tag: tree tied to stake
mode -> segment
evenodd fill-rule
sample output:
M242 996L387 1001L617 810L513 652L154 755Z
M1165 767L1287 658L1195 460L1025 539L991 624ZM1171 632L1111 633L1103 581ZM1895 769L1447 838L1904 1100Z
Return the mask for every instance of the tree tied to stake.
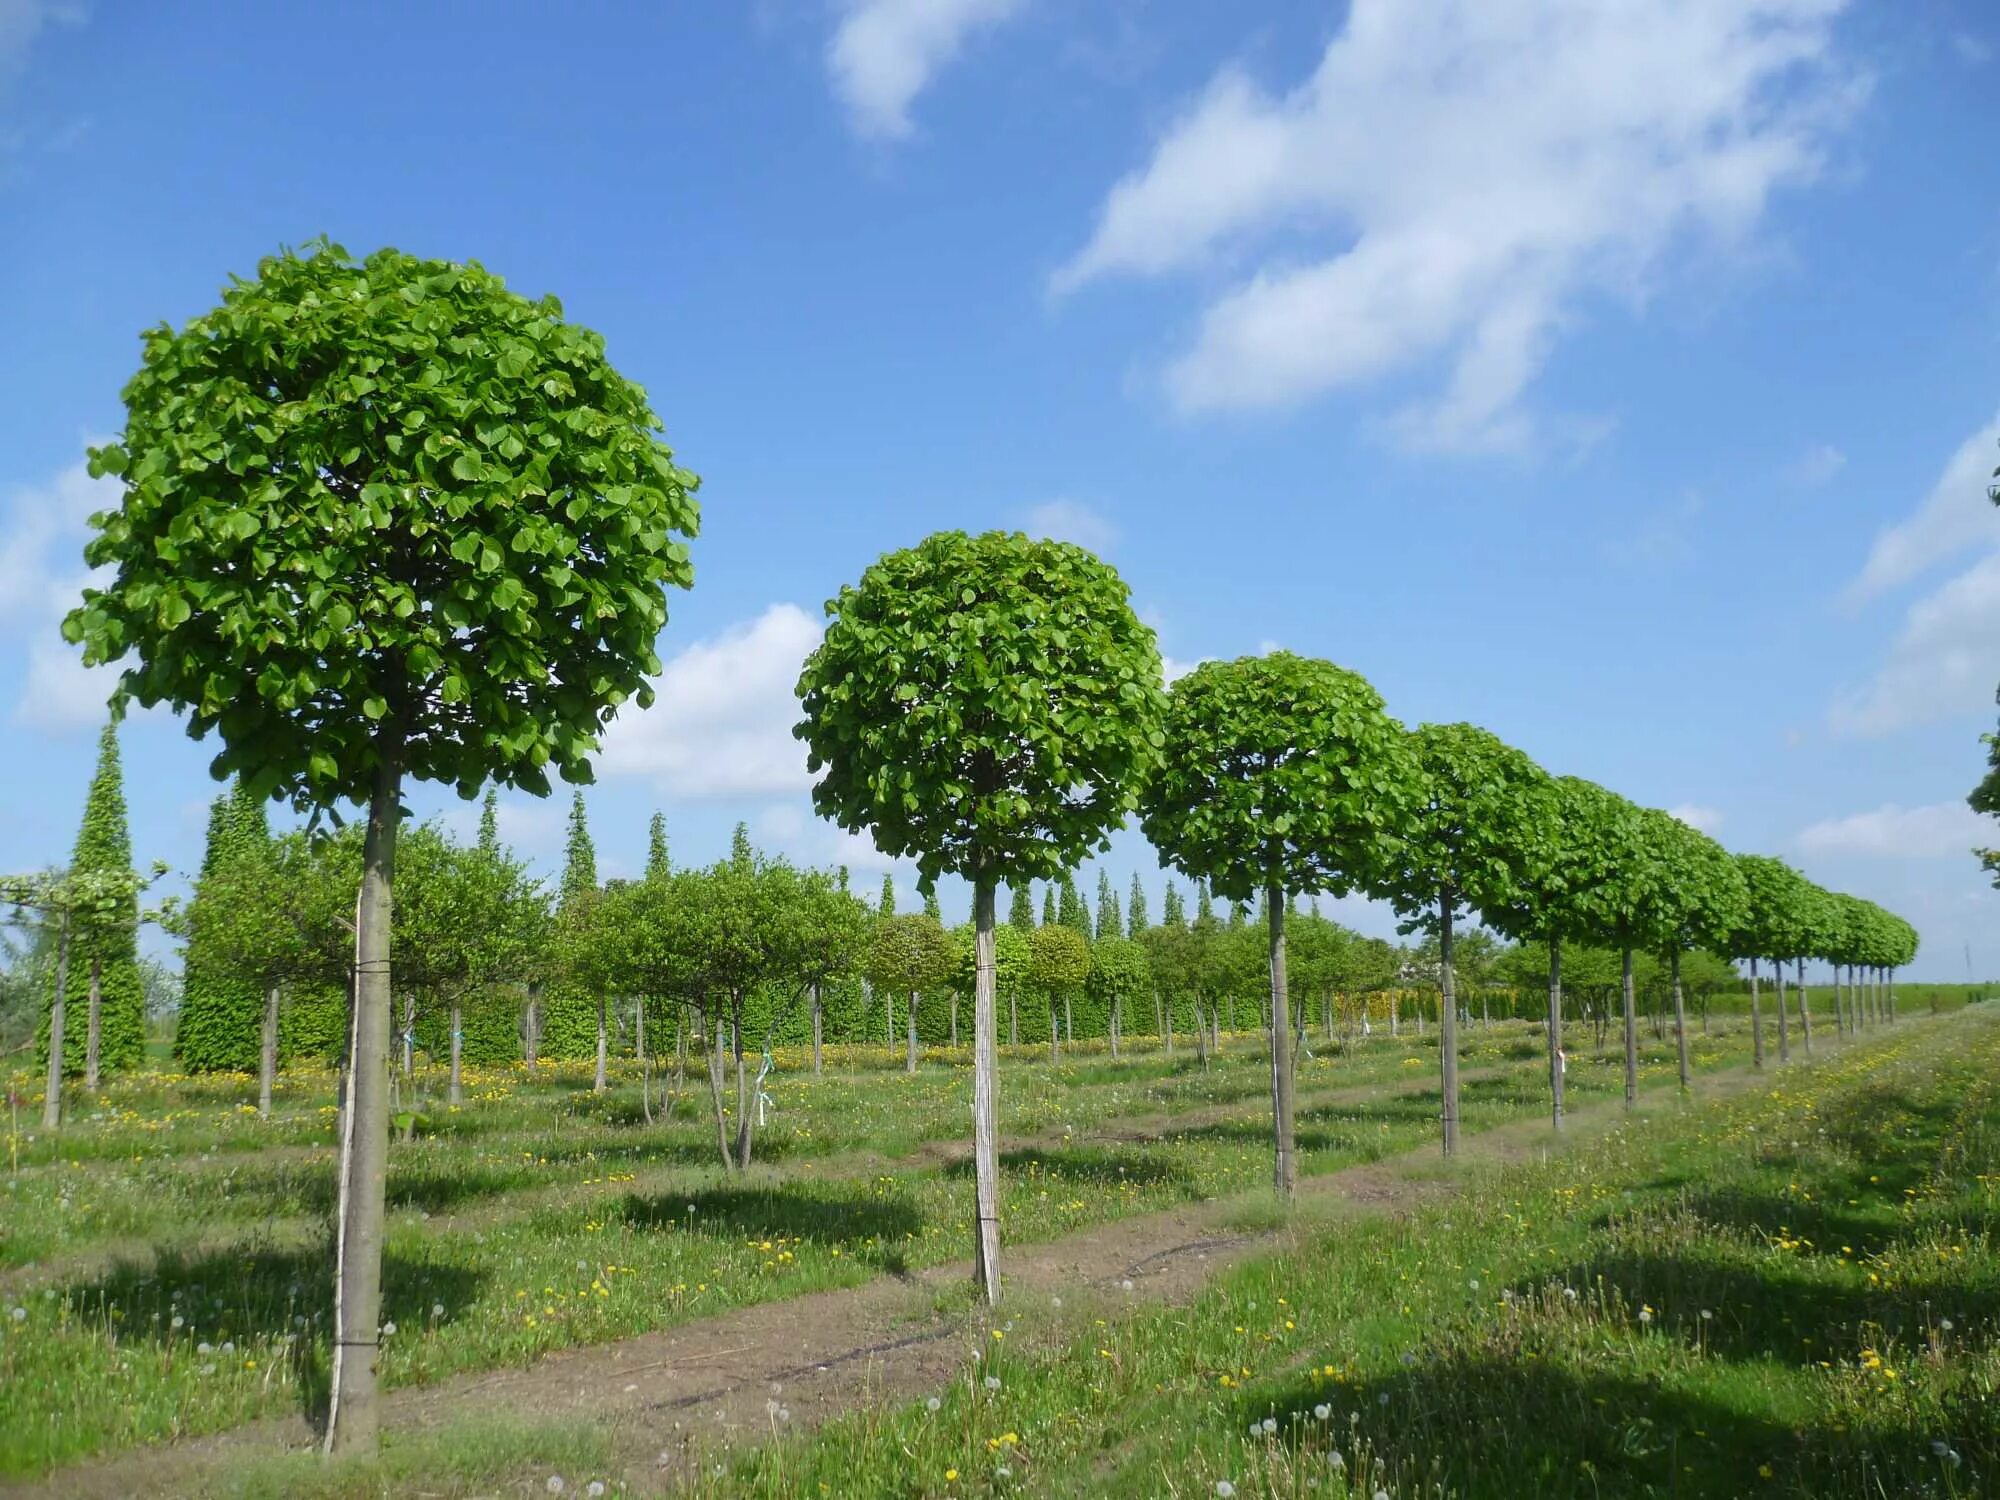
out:
M807 743L816 809L849 831L869 829L883 854L914 857L926 881L957 873L974 886L976 1275L990 1301L998 1298L997 1066L994 1032L994 894L997 884L1053 879L1097 851L1136 803L1137 787L1160 761L1164 704L1157 642L1132 611L1128 589L1113 569L1075 545L1012 534L944 532L880 559L828 604L826 637L805 664L798 686L804 716L795 733Z
M546 794L550 771L585 782L601 728L627 698L650 704L667 588L688 586L696 478L676 465L643 391L609 366L600 335L564 321L556 299L526 300L482 267L381 250L361 262L327 242L264 259L255 278L234 280L213 312L146 334L141 368L124 389L125 432L91 454L91 472L125 480L122 507L96 516L87 561L114 571L63 623L91 664L137 659L124 670L114 699L187 711L191 736L221 738L211 769L318 814L355 800L369 807L340 1201L328 1452L374 1451L390 990L389 926L396 832L404 779L443 781L470 797L489 779Z

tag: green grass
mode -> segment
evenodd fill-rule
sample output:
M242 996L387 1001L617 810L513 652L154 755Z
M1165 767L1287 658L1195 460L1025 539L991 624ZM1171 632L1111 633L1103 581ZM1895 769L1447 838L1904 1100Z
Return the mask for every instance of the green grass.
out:
M1661 1113L1548 1163L1485 1173L1462 1197L1409 1218L1335 1227L1223 1276L1190 1306L1018 1329L944 1393L940 1406L859 1411L806 1440L764 1446L696 1485L700 1493L786 1497L832 1494L1126 1496L1295 1496L1878 1496L1986 1494L2000 1474L2000 1010L1894 1031L1734 1103Z
M650 1128L640 1121L635 1077L596 1097L581 1066L474 1073L464 1109L436 1110L437 1132L392 1150L385 1315L395 1326L384 1365L391 1386L427 1382L960 1256L972 1190L965 1164L936 1146L965 1136L970 1081L962 1069L932 1065L911 1079L880 1065L887 1051L864 1049L821 1079L793 1070L772 1080L778 1108L759 1146L770 1167L732 1181L707 1164L713 1134L701 1097ZM273 1121L245 1113L248 1081L145 1075L118 1081L56 1136L26 1140L0 1201L0 1475L37 1474L76 1458L312 1407L323 1380L329 1266L324 1226L331 1194L331 1079L307 1072L286 1076ZM1049 1239L1133 1213L1258 1190L1269 1174L1267 1072L1256 1038L1236 1038L1211 1069L1149 1051L1116 1062L1082 1047L1054 1066L1026 1048L1003 1069L1003 1129L1041 1142L1007 1159L1003 1208L1011 1241ZM1436 1138L1435 1038L1401 1037L1309 1059L1300 1072L1302 1170L1318 1174L1412 1149ZM1545 1106L1541 1045L1528 1027L1499 1024L1467 1033L1463 1114L1469 1131L1538 1115ZM1614 1098L1622 1085L1619 1058L1574 1036L1568 1086L1575 1102ZM1736 1026L1693 1044L1701 1071L1742 1065L1748 1037ZM1647 1085L1672 1081L1672 1047L1644 1034ZM1254 1195L1234 1212L1247 1228L1278 1220ZM1179 1119L1157 1139L1122 1137Z

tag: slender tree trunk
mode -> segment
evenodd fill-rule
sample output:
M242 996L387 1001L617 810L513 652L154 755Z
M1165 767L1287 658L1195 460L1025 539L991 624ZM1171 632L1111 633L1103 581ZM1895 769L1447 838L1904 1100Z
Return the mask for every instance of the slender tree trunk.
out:
M1048 1017L1051 1025L1050 1048L1051 1063L1059 1062L1059 1044L1061 1036L1061 1027L1052 998L1048 1007Z
M747 1087L742 1032L742 1014L743 997L740 993L732 996L731 1034L734 1060L738 1122L736 1141L736 1159L739 1170L747 1170L752 1158L754 1114Z
M650 1071L645 1032L646 998L642 993L637 1000L635 1011L635 1048L641 1072L642 1090L642 1120L649 1126L652 1122L652 1112L650 1098Z
M949 1030L949 1046L955 1050L959 1044L959 1021L960 995L955 985L950 991Z
M1073 1023L1073 998L1071 992L1065 991L1063 998L1063 1037L1065 1044L1073 1046L1075 1041Z
M1637 1024L1633 950L1628 946L1623 949L1621 979L1625 1057L1624 1099L1627 1109L1635 1107L1637 1090Z
M1788 1064L1790 1051L1789 1036L1789 1021L1786 1003L1785 965L1782 959L1774 959L1775 1008L1777 1022L1780 1066Z
M52 1130L59 1128L61 1119L67 992L71 950L72 919L69 911L65 909L60 912L55 987L50 1010L49 1045L42 1123L43 1129Z
M1457 1000L1453 960L1454 934L1453 930L1454 904L1450 892L1441 890L1439 895L1440 945L1442 1148L1446 1156L1455 1155L1459 1144L1459 1086L1457 1044Z
M918 1060L917 1017L919 999L918 992L913 990L909 993L907 1013L906 1057L906 1073L913 1075L917 1072Z
M1388 997L1389 1011L1392 1039L1399 1038L1399 995L1392 991Z
M369 809L356 928L357 967L348 1070L348 1102L341 1152L330 1397L325 1446L328 1456L373 1455L378 1445L379 1324L388 1137L387 1064L392 996L390 936L400 796L402 743L394 732L384 732L377 742L378 770Z
M1161 1033L1165 1057L1170 1062L1173 1056L1173 1002L1171 998L1162 996L1160 1000L1162 1023ZM1197 1046L1205 1066L1205 1052L1201 1044L1199 1017L1199 1000L1198 995L1196 999L1197 1037Z
M102 963L100 954L93 952L90 961L88 987L85 1062L85 1088L94 1093L99 1088L101 1073L102 1006Z
M413 1077L414 1026L415 997L413 993L406 993L402 1021L402 1039L401 1043L402 1075L406 1081Z
M450 1007L449 1022L451 1030L449 1079L447 1100L449 1105L456 1106L462 1104L462 1005L460 1000L454 999Z
M1209 1030L1204 1015L1201 997L1198 991L1193 999L1195 1042L1199 1062L1204 1072L1209 1070ZM1171 1056L1171 1005L1168 1010L1169 1038L1169 1056Z
M1812 1033L1809 1003L1809 990L1806 978L1806 967L1804 958L1797 961L1797 993L1803 1048L1809 1056L1812 1049Z
M717 1133L719 1155L727 1173L737 1171L739 1165L734 1155L728 1128L724 1091L725 1057L724 1027L719 1016L704 1017L711 1020L709 1044L704 1047L710 1084L712 1107Z
M1680 950L1677 942L1670 956L1671 983L1677 1046L1678 1078L1680 1087L1684 1092L1690 1088L1690 1070L1684 998L1680 972Z
M894 1010L894 991L885 987L884 993L885 1011L885 1047L893 1048L895 1041Z
M527 987L527 997L523 1036L524 1042L524 1061L531 1070L538 1065L540 1028L541 1023L540 1012L541 987L539 982L531 982Z
M823 1057L823 1017L821 984L816 980L811 987L812 1062L813 1074L816 1078L822 1075ZM954 1021L956 1013L954 1007Z
M1000 1299L997 1127L997 1073L994 918L995 880L983 870L975 875L974 912L975 942L974 1075L974 1149L976 1197L975 1242L975 1281L990 1306Z
M1750 990L1753 1054L1753 1068L1761 1070L1765 1065L1764 1039L1759 988L1758 960L1753 956L1750 960Z
M1549 940L1550 972L1548 1031L1549 1064L1552 1098L1553 1128L1561 1132L1564 1122L1564 1090L1565 1056L1562 1045L1561 939L1552 935Z
M1018 1007L1016 994L1011 990L1008 998L1010 1017L1010 1047L1019 1047L1018 1024Z
M1109 1022L1109 1040L1110 1056L1114 1061L1118 1059L1119 1049L1120 1014L1122 1006L1122 995L1113 995Z
M1274 1185L1280 1198L1291 1199L1296 1188L1294 1094L1286 964L1285 925L1286 902L1283 891L1274 881L1267 886L1268 943L1271 995L1270 1045L1273 1089L1275 1141Z
M607 998L601 990L597 998L597 1016L595 1066L593 1093L602 1095L608 1088L607 1068L608 1052Z
M260 1118L268 1120L271 1114L278 1052L280 991L276 984L269 984L266 989L262 1025L260 1053L258 1114Z

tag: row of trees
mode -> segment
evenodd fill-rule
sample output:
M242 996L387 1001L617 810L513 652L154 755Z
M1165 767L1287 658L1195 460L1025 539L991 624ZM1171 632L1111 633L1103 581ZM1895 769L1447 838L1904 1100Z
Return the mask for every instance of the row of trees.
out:
M1565 942L1593 942L1621 953L1627 1104L1637 1096L1635 955L1663 953L1671 969L1683 1085L1689 1070L1680 960L1694 948L1799 968L1800 1010L1808 956L1882 976L1914 955L1914 929L1867 903L1822 892L1780 862L1733 857L1696 829L1580 779L1553 777L1487 731L1463 723L1402 728L1358 673L1284 652L1201 665L1166 688L1157 649L1115 571L1078 547L1019 535L943 533L881 559L827 605L828 628L798 683L817 808L852 831L868 830L885 853L915 857L926 881L956 873L974 885L976 1274L989 1297L998 1297L995 1012L999 967L994 898L999 884L1061 877L1135 812L1149 840L1173 866L1238 903L1261 897L1266 925L1275 1184L1286 1195L1295 1185L1294 1048L1286 919L1299 892L1363 893L1391 902L1408 930L1433 934L1439 946L1443 1149L1459 1144L1454 938L1468 917L1550 953L1548 1042L1555 1121L1562 1117L1561 956ZM1763 1044L1753 977L1753 1026Z
M119 439L91 451L91 471L124 480L121 506L95 517L85 559L100 572L62 628L91 664L125 662L113 704L168 705L221 744L212 771L315 816L365 806L350 875L304 913L191 919L190 940L216 953L344 953L351 981L340 1146L328 1452L374 1449L393 1001L413 968L470 995L491 957L422 951L397 909L427 900L428 874L396 900L397 870L421 864L422 830L403 835L406 781L549 792L552 775L586 783L604 724L627 701L650 707L669 589L691 585L697 479L677 464L644 393L609 364L601 336L566 321L555 298L524 299L484 268L382 250L361 261L324 242L267 258L208 314L147 333ZM1157 646L1114 571L1076 547L1017 536L943 533L883 558L828 605L828 629L799 682L816 805L890 854L972 883L976 1272L989 1298L999 1296L996 1033L997 888L1061 880L1133 813L1178 867L1241 902L1265 895L1278 1182L1292 1176L1286 921L1292 892L1365 888L1389 895L1415 926L1436 925L1450 1023L1453 943L1463 910L1556 944L1581 927L1630 949L1730 936L1734 865L1594 788L1567 794L1489 736L1457 727L1405 736L1359 677L1291 656L1206 666L1165 692ZM738 968L696 965L680 943L652 953L642 939L764 897L755 858L675 895L672 871L624 890L564 886L542 951L573 955L601 911L627 915L632 949L586 944L643 996L650 984L705 996L713 1048L727 1010L741 1080ZM929 941L882 939L883 964L922 953ZM444 884L478 906L491 892L471 876ZM1852 961L1893 962L1908 946L1881 943ZM1039 927L1047 964L1075 965ZM277 839L257 859L301 857ZM1456 1045L1444 1038L1449 1093Z

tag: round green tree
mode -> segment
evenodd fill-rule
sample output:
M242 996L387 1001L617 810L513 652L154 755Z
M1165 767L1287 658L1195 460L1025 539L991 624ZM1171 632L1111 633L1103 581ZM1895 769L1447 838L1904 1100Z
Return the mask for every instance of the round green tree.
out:
M1146 789L1141 819L1147 838L1175 866L1239 903L1263 892L1267 922L1274 1135L1274 1178L1279 1193L1289 1196L1295 1184L1291 1049L1283 919L1293 891L1345 892L1381 878L1416 795L1414 770L1401 728L1388 716L1376 691L1361 676L1323 661L1278 653L1203 664L1176 682L1169 696L1166 736L1172 751Z
M1443 1151L1456 1153L1459 1130L1457 1011L1454 958L1455 922L1461 913L1501 914L1515 907L1555 857L1558 809L1548 777L1528 756L1474 725L1426 724L1407 736L1417 795L1403 818L1390 858L1373 886L1403 918L1403 930L1435 934L1439 945Z
M87 561L113 573L63 624L92 664L127 661L115 699L184 710L193 737L219 736L213 770L314 812L358 801L368 807L347 1138L343 1144L328 1452L375 1448L394 845L405 780L445 781L471 797L490 779L545 795L552 772L584 782L604 723L627 698L649 703L667 589L692 581L685 537L696 531L695 479L676 465L642 390L611 368L600 335L565 321L557 301L520 297L484 268L382 250L360 261L325 242L264 259L254 278L234 280L213 312L146 334L141 367L126 387L123 435L91 453L91 471L124 478L123 505L97 517Z
M1161 669L1155 637L1132 610L1128 590L1114 570L1077 546L1015 534L943 532L882 558L828 604L826 637L805 664L799 686L816 809L850 831L869 829L883 854L914 857L926 879L957 873L974 889L976 1274L989 1299L998 1298L997 1074L994 1027L994 901L997 884L1056 879L1106 842L1136 802L1137 786L1157 763L1163 743Z

